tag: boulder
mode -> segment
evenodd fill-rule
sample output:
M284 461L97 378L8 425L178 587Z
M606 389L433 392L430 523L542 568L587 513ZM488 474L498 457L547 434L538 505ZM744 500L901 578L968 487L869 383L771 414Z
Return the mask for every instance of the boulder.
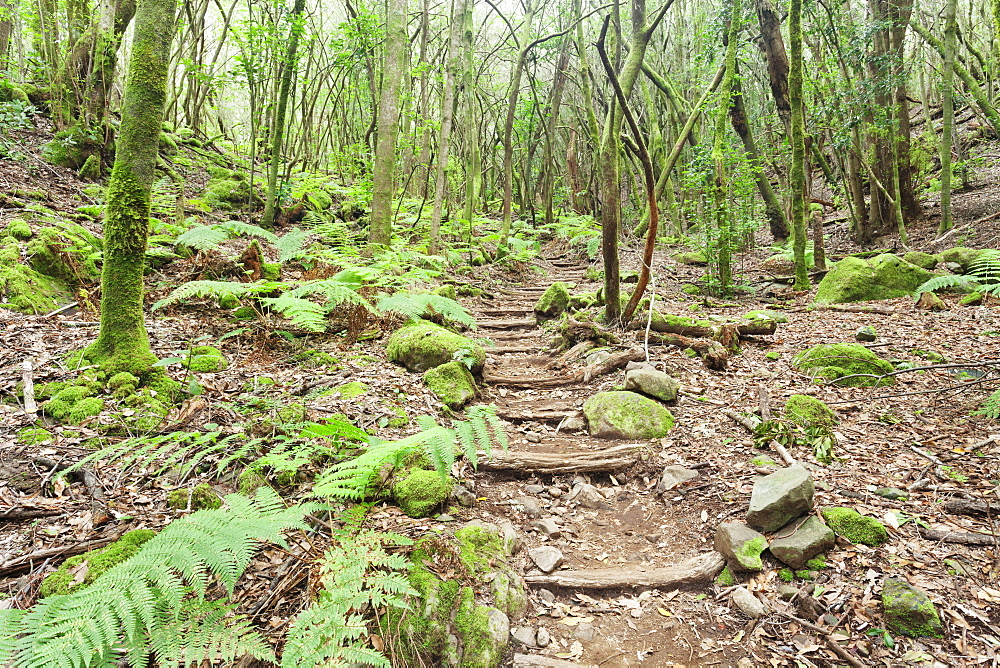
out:
M565 312L570 302L569 286L563 282L554 282L541 296L536 303L534 307L534 311L538 316L548 318L555 318Z
M699 477L698 471L674 465L670 465L665 467L661 475L661 479L657 486L657 491L668 491Z
M822 514L829 527L839 536L853 543L859 543L873 547L879 546L886 542L889 537L886 528L876 519L863 516L854 509L842 507L824 508Z
M836 423L837 418L833 410L820 400L806 395L792 395L787 399L784 410L785 417L792 422L805 428L814 427L822 427L828 430Z
M716 532L714 543L715 550L723 554L732 570L741 571L760 571L764 569L760 556L768 545L765 537L742 522L728 522L720 525Z
M648 368L638 368L626 372L624 390L636 391L656 399L669 402L675 400L679 389L679 383L669 375L661 371Z
M450 478L443 478L435 471L418 469L411 472L393 485L391 491L393 497L401 509L408 515L412 517L425 517L447 500L452 492L453 482Z
M894 255L886 253L867 261L856 257L848 257L835 264L827 273L819 284L815 301L820 304L837 303L890 299L912 295L919 286L932 277L931 272L905 261Z
M461 361L452 361L433 368L424 373L423 379L428 388L448 407L456 410L461 408L474 399L477 393L476 383L469 369Z
M977 260L983 251L978 249L974 249L965 247L955 247L939 252L940 260L945 263L953 263L957 265L960 270L954 273L967 273L972 264Z
M813 372L816 376L830 380L836 380L846 376L865 375L846 379L835 384L842 386L862 386L891 385L896 381L891 377L881 377L896 370L892 364L880 358L868 349L856 344L841 343L843 344L820 344L800 352L793 359L794 366L800 370Z
M936 610L926 593L899 579L887 578L883 584L882 602L886 628L894 633L911 637L942 637L944 629Z
M758 479L754 484L747 516L747 525L763 532L774 532L809 511L812 506L814 487L812 478L802 466L791 466Z
M471 339L429 322L420 323L403 327L392 334L387 343L388 360L402 364L411 372L422 373L446 363L453 361L456 353L465 350L473 360L471 369L472 373L480 373L486 358L485 350Z
M807 562L815 556L832 548L835 543L834 532L814 516L809 516L788 535L777 538L771 542L769 548L773 556L796 570L805 568Z
M666 436L674 425L674 419L671 413L659 402L634 392L624 391L599 392L584 403L583 410L591 435L598 437L648 440Z
M933 270L940 260L940 256L918 251L909 251L903 256L904 261L922 268L926 270Z
M704 251L699 250L697 251L691 251L681 252L674 255L673 259L680 264L693 265L707 265L708 262Z

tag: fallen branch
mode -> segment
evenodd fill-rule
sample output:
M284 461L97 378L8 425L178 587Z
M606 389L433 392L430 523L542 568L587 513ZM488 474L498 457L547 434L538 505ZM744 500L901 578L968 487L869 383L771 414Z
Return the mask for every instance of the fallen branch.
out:
M106 498L103 492L102 485L94 473L87 468L73 470L69 475L83 483L93 499L102 501ZM32 461L53 471L61 471L69 468L74 464L62 462L39 456L34 456Z
M772 335L776 332L776 322L768 319L758 319L747 321L743 323L721 323L717 325L706 326L684 325L670 322L654 315L649 327L654 331L662 333L678 334L684 336L718 339L725 325L734 325L739 336Z
M725 567L725 558L719 553L714 551L694 557L674 566L644 570L637 568L624 569L620 567L588 569L582 569L574 571L562 571L548 575L527 575L524 580L530 585L543 585L587 589L601 589L623 587L644 587L666 589L685 585L711 582Z
M14 522L63 514L65 510L53 509L27 508L14 508L6 510L0 510L0 521Z
M7 577L12 574L31 567L37 562L56 557L67 557L72 556L105 546L117 540L121 534L117 533L108 537L77 543L60 547L43 549L7 561L0 566L0 578Z
M953 543L977 546L996 546L1000 537L990 534L982 534L959 532L952 532L941 530L920 528L919 533L924 539L929 540L947 543Z
M842 659L857 668L865 668L863 664L829 636L831 631L823 628L794 616L787 612L779 611L776 614L798 624L803 627L818 633L824 640L829 648Z
M752 434L756 434L756 428L761 423L758 419L743 415L731 409L720 409L719 412L733 420ZM769 444L779 455L787 466L795 466L798 462L786 448L775 440L771 440Z
M673 345L683 348L690 348L696 351L703 360L707 368L714 370L723 370L727 367L729 354L725 347L717 341L709 339L694 339L675 334L661 333L654 334L650 333L650 342L668 345Z
M513 668L599 668L598 664L584 664L550 657L541 655L530 655L515 653L513 659Z
M26 413L36 413L37 411L33 381L33 366L30 358L25 360L22 364L23 373L22 377L23 385L24 409Z
M612 472L627 468L638 463L643 446L634 444L616 446L601 450L589 451L549 453L522 451L509 451L505 453L494 451L492 460L488 461L484 453L480 454L479 469L490 470L508 470L542 472L552 474L567 473Z
M1000 515L1000 504L994 504L983 502L959 499L944 502L941 507L945 512L953 514L972 515L986 515L995 514Z
M533 319L521 319L499 320L481 321L476 323L478 328L499 329L505 329L528 328L534 329L538 325L537 320Z

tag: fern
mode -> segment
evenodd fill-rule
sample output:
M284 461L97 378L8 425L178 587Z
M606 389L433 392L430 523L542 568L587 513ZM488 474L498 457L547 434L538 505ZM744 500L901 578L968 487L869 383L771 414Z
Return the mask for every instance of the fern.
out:
M1000 419L1000 390L997 390L990 395L987 399L985 399L979 409L974 412L973 415L982 416L994 419Z
M307 256L307 254L303 249L309 238L309 233L299 227L288 232L276 240L275 245L279 253L279 262L284 263Z
M91 586L72 594L47 597L28 611L0 610L0 629L4 630L0 651L0 663L25 667L80 666L115 667L124 651L134 666L148 665L150 658L163 665L184 665L197 659L228 660L244 654L271 661L275 659L266 644L239 618L230 629L224 625L232 610L222 602L206 603L208 588L218 581L230 595L262 542L284 544L283 533L292 528L306 529L301 518L315 506L284 507L282 500L272 491L263 487L253 499L235 493L224 498L228 508L199 511L170 524L143 546L137 554L99 576Z
M355 537L344 540L328 551L321 561L323 587L313 605L298 614L291 624L282 655L282 668L309 668L320 665L364 665L389 667L391 663L380 653L361 645L368 636L366 620L357 612L370 608L405 607L404 596L417 594L403 574L409 566L404 557L386 551L384 543L390 541L395 545L410 545L410 540L401 536L365 532Z
M970 265L966 275L956 275L950 274L933 277L920 286L915 291L918 295L923 292L934 292L944 289L958 287L964 289L974 290L1000 297L1000 250L982 250Z
M287 318L295 325L309 331L316 332L324 332L326 328L326 317L328 309L314 302L285 294L275 298L264 298L260 301Z
M277 243L278 239L275 234L258 226L234 220L230 220L214 225L196 225L179 235L175 240L175 244L186 246L195 250L204 252L216 248L224 241L234 236L248 236L260 238L272 243Z
M259 238L267 241L273 244L277 243L278 237L272 232L261 227L236 220L230 220L220 223L216 226L235 236L246 236Z
M400 292L379 301L376 307L378 311L384 314L393 312L401 314L411 320L418 320L422 318L433 318L436 314L448 321L460 324L471 329L476 329L475 320L463 306L454 300L440 295L430 294L416 294L404 292Z
M287 288L286 284L270 281L260 281L249 283L203 280L205 281L192 281L181 285L174 290L166 297L153 304L152 310L157 310L173 304L195 298L211 298L216 300L226 296L242 297L268 293Z
M979 287L979 283L974 277L966 275L945 274L943 275L934 276L918 287L914 292L918 295L924 292L936 292L940 290L957 287L963 289L975 289Z

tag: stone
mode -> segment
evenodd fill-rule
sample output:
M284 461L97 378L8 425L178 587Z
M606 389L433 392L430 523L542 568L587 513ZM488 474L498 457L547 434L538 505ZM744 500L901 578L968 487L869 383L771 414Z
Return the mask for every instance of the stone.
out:
M527 484L524 489L525 492L531 494L540 494L545 491L545 487L541 485L535 484Z
M767 309L761 310L752 310L741 316L745 319L753 321L754 320L770 320L780 324L787 323L789 322L788 315L780 311Z
M539 647L544 647L548 646L551 642L551 636L547 629L543 625L537 629L536 636L536 645Z
M655 370L654 366L648 362L642 361L628 361L625 368L626 372L639 369Z
M781 600L790 601L796 597L799 593L799 589L794 586L786 584L778 586L776 593Z
M700 251L690 251L677 253L672 257L675 261L681 264L692 265L707 265L708 263L704 251L698 250Z
M877 334L874 328L868 324L858 329L855 335L855 339L860 342L873 342L877 340Z
M596 437L650 440L666 436L674 425L674 419L671 413L657 401L633 392L623 391L599 392L584 403L583 411L589 427L590 434Z
M852 508L839 507L825 508L822 513L824 519L835 534L853 543L859 543L874 547L880 546L887 541L889 537L886 528L876 519L863 516Z
M905 491L897 488L886 487L876 488L874 493L878 496L892 500L904 500L908 498L909 494Z
M596 631L594 627L591 623L584 622L577 625L573 633L573 637L584 642L592 640L595 637Z
M408 515L415 518L428 516L438 507L448 499L452 492L453 482L450 478L442 478L437 472L419 469L411 472L398 482L393 484L391 492L394 499L402 510Z
M899 579L887 578L883 584L882 595L883 610L886 628L891 632L912 637L942 637L944 629L935 607L925 592Z
M914 305L917 309L937 312L946 310L946 305L937 295L932 292L922 292Z
M772 540L769 547L770 551L773 556L794 569L802 569L806 567L806 563L815 556L834 547L835 541L834 532L814 516L810 516L792 530L786 528L782 533L787 535Z
M528 550L528 555L531 560L542 572L547 574L551 573L561 566L564 560L564 556L560 550L551 546L543 546L534 548Z
M984 299L981 292L976 291L963 296L959 300L959 304L965 306L978 306L982 305Z
M553 282L539 298L535 305L533 310L537 316L547 318L556 318L566 311L570 301L569 286L563 282Z
M516 627L511 630L511 638L517 643L522 646L533 648L538 647L537 640L537 631L532 627Z
M953 247L953 248L945 250L938 254L942 262L957 265L955 269L948 268L956 273L963 274L967 273L971 266L979 257L983 251L981 250L964 247Z
M832 381L838 386L849 386L853 387L891 385L895 383L893 376L882 377L896 370L892 364L880 358L868 349L856 344L842 343L840 344L819 344L796 354L792 361L794 366L800 370L811 372L814 376ZM846 376L856 376L842 381L837 380Z
M546 493L552 498L558 498L562 496L563 490L558 487L553 486L546 489Z
M516 505L521 507L524 513L533 518L539 518L542 514L542 509L538 500L531 497L518 497L515 501Z
M932 277L932 273L889 253L885 253L869 260L853 257L847 257L833 265L821 281L818 287L815 302L819 304L840 303L889 299L911 296L918 287Z
M927 270L933 270L940 260L940 256L918 251L909 251L903 255L904 261Z
M577 416L571 416L563 419L563 420L560 424L560 429L566 431L582 431L586 429L586 422L584 418Z
M389 360L403 365L412 372L423 373L435 367L454 361L455 354L464 350L473 361L470 371L475 374L481 371L486 359L485 350L470 338L455 333L445 328L429 322L423 321L419 323L402 327L391 335L387 343L386 352Z
M668 491L699 477L698 471L675 465L668 465L663 470L660 481L657 486L657 490L662 491Z
M470 507L474 506L476 502L476 498L475 494L462 485L454 485L452 492L452 497L456 502L465 507Z
M562 534L561 526L551 517L549 518L542 518L533 523L532 526L550 538L559 538Z
M774 275L785 276L794 274L794 261L790 259L787 255L779 254L768 257L761 263L760 268L763 271Z
M655 399L668 402L676 399L680 384L668 374L654 369L634 369L626 372L624 389L639 392Z
M486 612L488 623L487 627L489 638L493 641L494 645L486 654L491 657L501 658L509 643L510 626L509 617L503 612L497 608L489 607ZM477 664L470 660L464 665L491 665L492 663ZM469 649L466 647L465 657L469 657Z
M769 609L747 589L743 587L738 587L731 592L731 599L736 606L747 616L753 619L759 618L770 614Z
M537 590L540 599L544 602L550 605L554 603L555 599L554 593L549 590L544 588L541 588Z
M573 502L582 507L592 509L608 509L611 508L604 496L597 488L590 484L586 483L577 483L573 488L567 498L567 502Z
M541 434L534 432L529 431L525 433L525 439L530 443L541 443Z
M754 485L747 515L747 524L762 532L774 532L796 518L806 513L811 509L814 491L813 479L802 466L793 466L781 469L757 480Z
M451 361L426 371L423 376L424 383L445 405L454 410L458 410L474 399L478 392L475 380L466 366L461 361Z
M764 569L760 556L768 546L766 538L740 521L720 524L716 532L714 542L714 548L724 556L731 569L738 571L760 571Z

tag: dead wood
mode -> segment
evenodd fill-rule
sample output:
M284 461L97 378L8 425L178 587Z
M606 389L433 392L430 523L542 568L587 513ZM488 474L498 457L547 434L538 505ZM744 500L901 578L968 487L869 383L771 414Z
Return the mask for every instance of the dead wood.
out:
M1000 537L990 534L980 534L960 532L952 532L941 530L920 528L919 532L922 537L927 540L949 543L955 543L976 546L996 546L1000 540Z
M37 407L34 390L33 379L33 366L30 358L24 360L22 365L23 373L22 377L23 385L24 409L26 413L33 413L37 412Z
M632 348L628 350L615 353L602 362L588 366L582 371L582 380L586 382L598 376L623 368L630 362L646 360L644 351L639 348Z
M994 504L970 500L959 499L955 499L943 503L941 507L945 512L953 514L972 515L986 515L995 514L1000 516L1000 504Z
M640 349L634 348L629 350L616 353L603 362L589 366L576 373L563 376L537 377L525 377L521 378L500 376L484 372L483 377L484 382L496 385L518 388L541 388L560 387L581 382L586 382L596 377L624 367L631 361L637 361L645 359L645 353Z
M608 568L584 569L572 571L562 571L549 575L527 575L524 580L530 585L555 586L585 589L600 589L624 587L644 587L666 589L685 585L711 582L725 567L725 559L720 553L712 551L692 558L670 567L641 570L637 567L626 569L620 567Z
M101 483L93 472L86 468L73 470L69 475L84 484L93 499L102 501L106 499ZM32 461L53 471L62 471L72 466L72 463L66 463L39 456L34 456Z
M507 354L520 353L537 352L539 348L530 346L499 346L488 348L489 354Z
M567 351L557 358L548 363L546 367L552 369L564 367L581 357L591 350L596 347L596 343L588 339L577 343Z
M533 328L537 327L536 319L517 319L480 321L476 323L478 327L492 329L504 329Z
M562 336L568 341L574 343L589 341L595 342L606 345L619 344L619 339L615 334L595 323L591 321L580 321L568 316L564 323L560 326L559 331Z
M565 660L539 655L530 655L515 653L513 659L513 668L599 668L598 664L583 664Z
M14 522L63 514L65 510L53 509L25 508L14 508L6 510L0 510L0 521Z
M722 323L718 325L707 326L686 326L668 322L660 318L654 317L650 325L651 329L656 332L703 338L714 338L726 345L719 337L732 336L731 329L735 325L735 331L740 337L758 335L773 335L776 330L776 322L768 319L757 319L741 323Z
M0 579L31 567L38 562L57 557L69 557L105 546L119 539L121 534L117 533L110 536L59 547L43 549L7 561L0 565Z
M559 421L567 417L578 415L580 411L570 402L548 402L544 404L530 403L523 405L516 404L498 407L497 412L498 417L509 420L522 421L532 420L547 421Z
M829 635L832 630L825 629L809 622L796 617L786 612L778 612L777 614L798 624L803 627L819 634L824 640L827 646L844 661L857 668L863 668L863 664L855 657L842 647Z
M707 368L714 370L724 370L728 364L729 353L723 345L717 341L709 339L694 339L676 334L659 333L655 334L650 333L650 342L668 345L673 345L683 348L690 348L696 351L703 360Z
M486 470L507 470L541 472L553 474L566 473L611 472L622 470L636 464L639 460L643 446L633 444L616 446L601 450L573 452L547 453L524 451L509 451L505 453L494 451L492 460L487 461L484 452L479 467Z
M815 306L814 309L819 310L829 310L841 312L870 314L871 313L885 315L896 315L902 312L895 309L891 309L872 306L846 306L831 304L829 305Z
M743 427L752 434L754 434L757 426L761 423L758 419L742 415L731 409L720 409L720 413L728 417ZM769 444L779 455L786 465L793 466L799 462L789 453L786 447L774 440L770 440ZM766 396L766 390L761 387L765 394L762 396ZM770 411L768 406L768 414Z

